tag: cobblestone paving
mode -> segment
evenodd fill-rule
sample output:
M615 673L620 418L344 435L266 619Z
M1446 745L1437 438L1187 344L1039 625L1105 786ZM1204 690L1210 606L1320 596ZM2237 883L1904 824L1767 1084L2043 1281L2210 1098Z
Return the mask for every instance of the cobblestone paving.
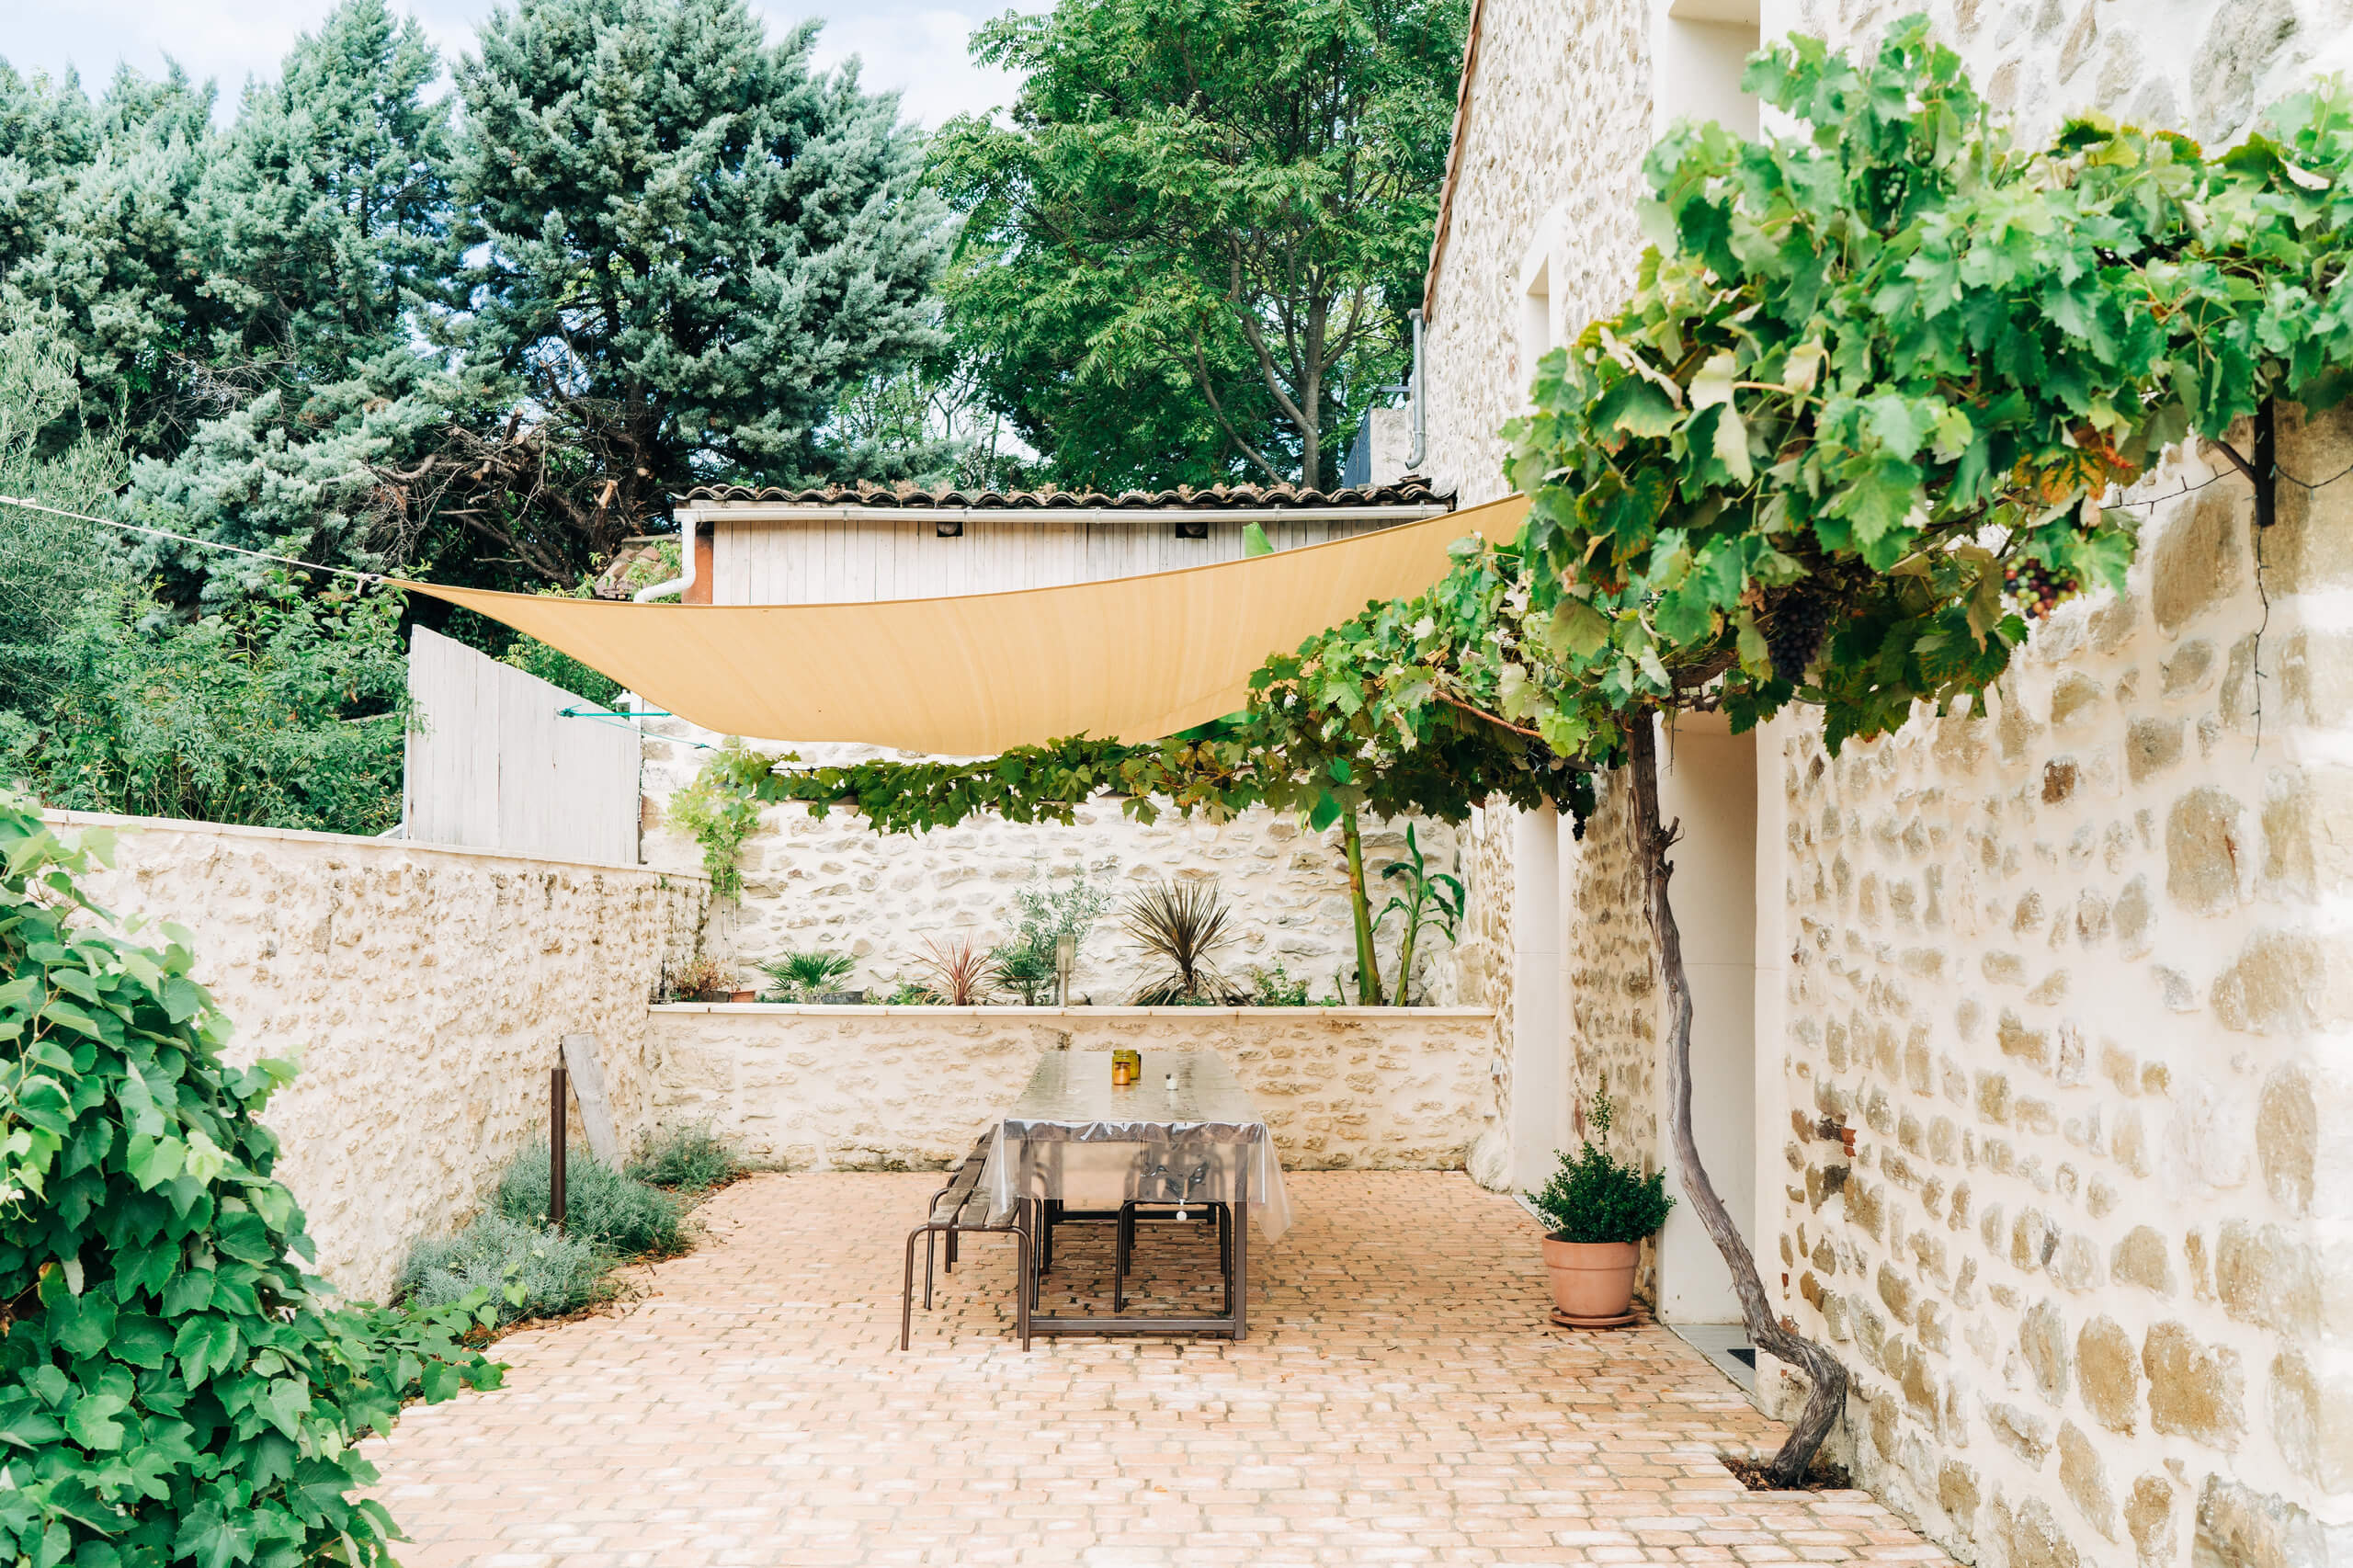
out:
M976 1236L933 1312L917 1312L913 1350L897 1350L900 1249L937 1176L852 1174L757 1176L719 1195L701 1211L710 1234L695 1255L635 1275L640 1295L614 1314L510 1336L497 1349L511 1367L504 1390L409 1411L392 1437L370 1445L383 1498L417 1543L401 1553L411 1568L1065 1563L1108 1568L1177 1565L1947 1561L1863 1493L1748 1494L1715 1457L1769 1447L1779 1436L1699 1355L1660 1329L1578 1334L1549 1327L1535 1225L1515 1204L1446 1173L1300 1173L1287 1176L1299 1221L1281 1243L1252 1248L1252 1330L1245 1343L1043 1339L1025 1357L1010 1335L1010 1244ZM1214 1259L1214 1242L1197 1232L1145 1236L1151 1295L1193 1292L1181 1265ZM1078 1281L1108 1252L1107 1233L1063 1233L1055 1272Z

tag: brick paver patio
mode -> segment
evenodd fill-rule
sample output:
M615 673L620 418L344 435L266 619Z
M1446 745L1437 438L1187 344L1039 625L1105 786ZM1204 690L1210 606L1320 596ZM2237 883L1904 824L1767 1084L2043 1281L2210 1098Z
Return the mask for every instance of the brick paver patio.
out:
M907 1355L896 1350L899 1246L938 1178L926 1175L767 1175L720 1194L701 1211L711 1233L697 1254L635 1276L642 1294L613 1315L513 1335L497 1347L511 1368L505 1389L409 1411L392 1437L371 1445L383 1498L417 1543L401 1554L411 1568L758 1564L1259 1564L1946 1562L1865 1493L1748 1494L1715 1458L1776 1443L1779 1433L1699 1355L1660 1329L1580 1334L1550 1328L1534 1223L1515 1205L1451 1173L1301 1174L1288 1177L1299 1221L1280 1244L1253 1247L1252 1334L1244 1344L1043 1339L1025 1357L1009 1335L1010 1244L979 1237ZM1063 1249L1058 1270L1086 1271L1108 1243L1083 1234ZM1174 1257L1197 1239L1153 1234L1143 1248Z

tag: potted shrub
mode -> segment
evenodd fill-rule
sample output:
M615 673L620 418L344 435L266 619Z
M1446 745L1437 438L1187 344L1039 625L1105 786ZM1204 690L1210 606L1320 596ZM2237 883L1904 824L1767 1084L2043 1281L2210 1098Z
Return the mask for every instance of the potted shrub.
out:
M1664 1190L1664 1172L1643 1173L1613 1158L1586 1138L1578 1155L1560 1154L1561 1168L1542 1191L1528 1197L1552 1227L1542 1244L1555 1305L1554 1321L1574 1327L1616 1326L1631 1322L1631 1305L1641 1240L1658 1231L1675 1202ZM1597 1093L1588 1119L1595 1136L1608 1136L1614 1108L1606 1093Z
M698 1002L725 1002L732 999L734 989L733 977L729 971L714 960L699 956L681 969L675 981L675 990L682 999Z

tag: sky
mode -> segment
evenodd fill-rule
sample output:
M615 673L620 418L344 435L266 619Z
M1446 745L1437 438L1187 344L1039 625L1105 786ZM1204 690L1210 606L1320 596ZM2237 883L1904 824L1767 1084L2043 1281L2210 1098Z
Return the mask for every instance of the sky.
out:
M196 77L216 79L224 120L248 75L270 76L298 34L315 30L332 0L0 0L0 10L14 12L0 40L0 56L21 72L78 70L85 85L96 91L121 61L147 74L159 74L168 54ZM974 66L967 56L966 39L975 24L1017 5L1017 0L749 0L774 36L811 16L823 21L816 61L826 67L858 55L866 86L899 90L907 116L930 128L953 116L1005 105L1014 91L1009 75ZM489 0L393 0L395 11L415 13L449 60L470 46L474 26L493 8ZM1017 8L1040 9L1036 0Z

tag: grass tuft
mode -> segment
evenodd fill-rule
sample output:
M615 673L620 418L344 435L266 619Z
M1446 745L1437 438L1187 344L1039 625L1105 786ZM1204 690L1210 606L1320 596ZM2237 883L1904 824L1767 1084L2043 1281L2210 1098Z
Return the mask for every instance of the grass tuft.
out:
M686 1194L701 1194L732 1182L748 1169L733 1142L718 1133L710 1121L705 1120L663 1131L655 1135L625 1167L628 1177L657 1187L673 1188Z

